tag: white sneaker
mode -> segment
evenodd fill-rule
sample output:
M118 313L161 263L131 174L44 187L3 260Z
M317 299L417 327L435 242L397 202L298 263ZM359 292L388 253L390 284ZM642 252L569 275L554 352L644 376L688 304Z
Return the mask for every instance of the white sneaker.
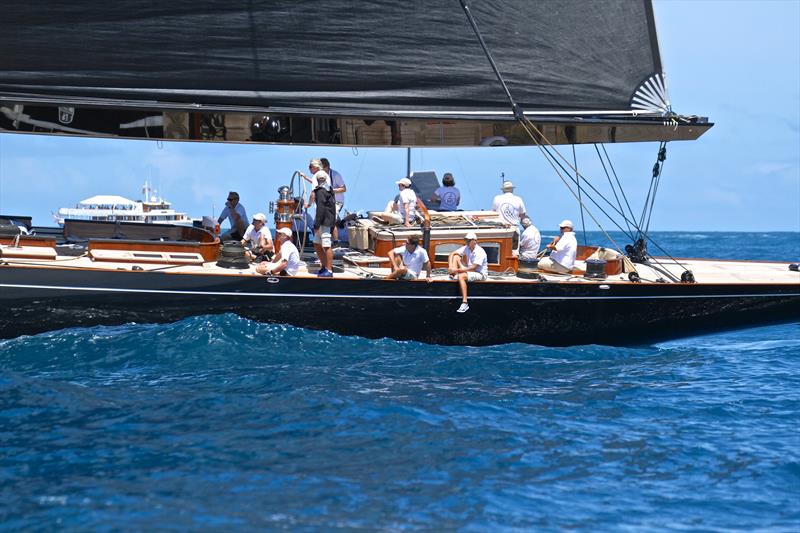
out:
M466 312L469 308L469 306L466 302L462 302L460 306L457 310L458 313L462 313Z

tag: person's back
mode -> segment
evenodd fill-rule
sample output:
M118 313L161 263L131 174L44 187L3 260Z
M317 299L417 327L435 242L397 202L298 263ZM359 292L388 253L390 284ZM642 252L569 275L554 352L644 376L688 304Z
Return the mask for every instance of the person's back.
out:
M534 225L529 224L522 233L520 237L519 250L519 258L526 261L531 261L537 258L541 243L541 236L539 230ZM523 220L523 226L525 223Z
M335 195L327 188L321 186L314 189L316 210L314 225L318 227L324 226L329 228L332 227L336 220L336 216Z
M508 191L494 197L492 205L492 210L498 213L504 221L511 225L516 225L520 223L520 218L525 212L525 206L523 200L510 191Z
M441 186L434 193L435 196L439 198L440 202L439 211L453 211L457 210L460 202L460 190L454 186Z

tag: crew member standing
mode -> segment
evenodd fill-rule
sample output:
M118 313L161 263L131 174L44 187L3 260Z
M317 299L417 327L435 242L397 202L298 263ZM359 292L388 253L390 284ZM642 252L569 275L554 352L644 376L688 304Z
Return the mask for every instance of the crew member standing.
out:
M331 169L329 160L326 158L320 158L323 172L324 171L329 175L330 179L331 190L335 194L336 214L337 220L333 227L332 234L334 241L338 241L338 223L341 218L341 213L344 203L344 194L347 189L344 181L341 175L338 171Z
M336 219L334 195L327 186L328 175L322 171L316 173L314 177L317 182L317 186L312 193L316 206L314 225L314 246L322 268L317 272L318 277L333 277L333 258L331 229Z
M492 210L496 212L509 224L517 227L521 220L526 214L525 206L522 198L514 194L514 186L512 182L508 181L504 181L501 188L502 194L495 196L492 205Z

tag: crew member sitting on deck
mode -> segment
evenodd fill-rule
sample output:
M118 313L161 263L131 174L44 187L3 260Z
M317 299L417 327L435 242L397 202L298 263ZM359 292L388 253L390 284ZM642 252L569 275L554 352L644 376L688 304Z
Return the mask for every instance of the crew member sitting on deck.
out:
M262 213L257 213L253 218L252 222L247 228L241 241L242 245L249 249L245 252L248 258L252 261L260 257L268 259L271 259L274 249L270 231L266 223L266 216Z
M523 261L532 261L537 259L541 242L541 236L539 231L532 223L531 218L525 217L522 221L522 226L525 228L520 237L519 250L519 259Z
M433 194L431 199L435 202L440 202L439 211L457 211L460 203L460 193L459 189L455 187L455 181L452 174L448 172L444 174L442 182L443 186L436 189Z
M554 238L552 242L545 247L552 251L549 257L542 258L538 264L538 269L561 274L567 274L571 272L575 262L578 246L576 237L573 231L573 223L569 220L563 220L560 224L560 235Z
M409 178L403 178L396 182L400 191L398 199L388 204L386 210L374 217L377 221L389 224L402 224L408 228L416 221L418 197L411 187L412 183Z
M265 262L259 263L256 268L257 273L268 275L284 275L293 276L297 274L301 265L300 257L298 250L292 242L292 231L288 228L279 228L276 233L276 238L280 244L277 260L269 263Z
M463 313L469 309L467 294L467 282L482 281L486 279L488 275L488 260L487 255L484 249L478 245L477 236L474 232L470 232L465 235L466 245L459 248L451 252L448 261L449 266L448 271L451 277L457 279L462 297L462 303L456 312Z
M247 226L247 216L246 211L243 205L239 203L239 194L233 190L228 193L226 204L224 208L217 220L218 225L227 217L230 224L230 229L219 237L221 241L233 240L238 241L242 239Z
M427 251L423 247L419 246L419 238L416 236L409 236L405 245L393 249L388 252L388 256L391 262L392 273L387 276L387 279L412 280L418 280L423 266L427 271L426 282L432 282L432 276L431 265Z

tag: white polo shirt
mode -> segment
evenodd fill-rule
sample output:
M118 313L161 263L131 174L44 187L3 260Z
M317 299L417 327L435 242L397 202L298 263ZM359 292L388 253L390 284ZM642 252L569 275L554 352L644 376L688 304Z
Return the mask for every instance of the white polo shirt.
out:
M573 268L576 258L578 243L574 232L564 232L550 255L551 260L555 261L564 267L569 269Z
M233 229L236 227L232 212L231 212L230 208L226 206L221 213L219 218L221 219L227 217L231 228ZM237 204L234 210L244 221L248 220L245 208L241 203L237 203Z
M511 192L507 192L502 194L495 196L492 206L492 210L499 213L502 218L509 224L517 226L520 221L520 214L526 212L526 208L522 199Z
M539 230L534 225L530 225L521 233L519 247L520 259L525 260L536 260L541 244L541 236Z
M403 263L408 269L412 273L418 278L425 263L429 262L429 257L427 251L421 246L418 244L413 252L408 252L407 247L404 245L393 249L394 254L402 257Z
M256 230L254 225L252 224L249 225L244 233L243 240L250 241L250 245L253 247L258 246L260 241L260 236L263 235L265 239L268 244L272 242L271 233L265 222L264 222L260 230Z
M287 263L285 270L288 275L292 276L296 275L300 268L301 264L299 252L295 245L290 241L286 241L280 244L279 259L275 262L279 262L285 259Z
M484 278L488 276L488 260L486 252L483 248L476 244L474 250L470 250L466 245L461 247L456 250L457 254L465 257L467 265L466 266L478 265L476 271L484 276Z
M410 188L405 188L400 192L398 202L397 200L398 211L405 222L405 208L404 203L408 203L409 220L413 222L416 216L416 209L417 197L415 192Z

